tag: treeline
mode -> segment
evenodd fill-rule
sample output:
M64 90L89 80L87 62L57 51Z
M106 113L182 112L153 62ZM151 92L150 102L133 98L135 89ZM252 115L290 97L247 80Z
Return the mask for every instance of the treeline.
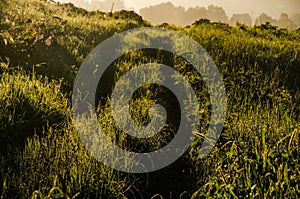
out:
M206 8L204 7L191 7L186 10L181 6L176 7L172 3L168 2L169 3L162 3L158 5L148 7L141 9L139 14L145 19L155 24L160 24L165 22L183 26L186 26L191 24L195 21L202 18L209 19L210 21L227 23L234 26L238 23L240 24L244 24L249 26L254 25L259 25L267 23L270 23L281 28L295 29L300 27L300 14L295 14L290 17L286 14L282 13L279 19L274 19L267 15L268 14L262 13L257 19L252 19L248 13L240 14L234 14L230 17L228 17L225 11L222 7L211 5Z
M167 2L152 6L146 7L141 9L139 13L144 19L154 24L158 24L167 23L174 24L182 26L186 26L190 25L196 21L200 19L208 19L213 22L222 22L234 26L237 24L244 24L249 26L256 25L260 25L264 24L269 23L280 28L293 29L300 28L300 13L289 16L283 12L279 18L280 19L274 19L263 12L261 15L254 19L247 13L234 14L230 17L228 17L225 11L222 7L211 5L206 8L204 7L191 7L186 10L183 6L174 6L171 2ZM76 6L84 8L88 10L98 10L104 12L112 12L129 9L126 8L123 0L105 0L101 1L95 0L91 0L90 2L81 0L71 0ZM57 0L58 2L63 3L68 3L70 0Z

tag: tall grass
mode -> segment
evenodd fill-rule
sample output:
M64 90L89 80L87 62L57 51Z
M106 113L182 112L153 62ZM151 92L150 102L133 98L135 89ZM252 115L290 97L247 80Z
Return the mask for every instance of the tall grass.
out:
M297 198L300 194L299 137L300 92L300 35L299 31L290 31L267 26L248 27L241 25L233 28L227 25L200 20L189 27L183 28L165 24L159 26L183 32L200 43L209 53L217 65L223 77L227 93L228 111L224 129L217 145L206 159L198 159L198 153L209 121L210 105L209 94L202 78L186 61L179 57L162 55L160 51L135 51L127 54L115 61L103 81L111 82L111 87L104 91L97 92L99 103L97 109L99 123L114 143L122 148L138 152L158 150L173 138L176 131L176 118L170 122L160 135L148 140L132 139L119 129L112 118L110 104L110 94L115 82L127 71L144 63L171 63L175 69L188 79L193 87L200 102L200 128L192 145L184 156L167 168L148 174L131 174L119 172L104 165L91 156L79 140L71 115L70 91L79 66L87 54L100 42L116 33L129 29L149 25L132 12L109 13L89 12L75 7L70 4L58 5L43 1L13 0L1 5L0 42L0 131L0 194L1 198L129 198L206 198ZM131 101L131 113L135 121L140 124L147 124L149 120L148 112L150 105L158 102L168 106L173 112L177 103L170 105L165 91L161 87L147 85L137 91Z
M93 197L98 198L116 198L123 197L125 192L130 189L130 183L134 183L134 178L128 179L127 175L115 171L97 162L84 148L78 139L76 131L72 125L70 105L67 99L61 92L60 83L55 81L50 82L44 79L38 78L33 73L31 77L19 73L11 74L3 73L1 77L1 104L1 162L1 194L3 198L26 198L32 195L45 195L49 194L54 197L67 196L69 197L77 195L87 198Z

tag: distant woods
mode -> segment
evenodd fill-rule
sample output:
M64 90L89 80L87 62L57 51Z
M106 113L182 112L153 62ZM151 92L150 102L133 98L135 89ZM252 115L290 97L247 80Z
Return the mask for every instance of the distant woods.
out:
M162 3L158 5L151 6L141 9L139 13L144 19L150 22L155 25L157 24L168 23L183 26L191 25L196 21L200 19L208 19L213 22L221 22L229 24L233 26L237 24L244 24L249 26L256 25L267 24L271 24L280 28L293 29L300 28L300 13L289 16L283 12L279 18L280 19L274 19L263 12L261 15L254 19L247 13L242 13L234 14L230 17L228 17L225 11L222 7L211 5L206 8L204 7L191 7L187 9L181 6L176 7L170 2L166 3ZM73 0L72 2L77 6L85 8L89 10L99 10L105 12L113 12L127 9L125 5L123 0L104 0L100 1L96 0L87 1L79 0ZM65 3L70 0L60 0L61 3Z
M167 22L168 23L180 25L184 26L192 24L195 21L199 19L204 18L208 19L212 21L219 21L228 23L228 19L225 12L223 8L211 5L207 9L203 7L190 8L186 10L183 6L175 7L172 3L168 2L169 3L164 3L157 5L144 8L140 10L140 14L144 19L148 20L154 24L159 24Z
M264 13L262 13L256 20L256 24L264 24L269 23L276 26L283 28L291 29L295 29L300 28L300 14L293 14L290 18L287 14L283 13L281 15L278 20L272 18Z
M276 26L281 27L279 28L295 29L300 27L300 14L295 14L290 17L287 14L283 13L278 20L272 18L263 12L257 19L252 19L248 13L234 14L229 18L226 14L225 10L221 7L211 5L206 8L204 7L191 7L186 10L183 6L175 7L172 3L168 2L153 6L148 7L141 9L139 14L146 20L147 20L154 24L169 23L184 26L190 25L197 20L202 19L209 19L210 21L227 23L233 26L237 24L244 24L249 26L254 25L259 25L269 23Z

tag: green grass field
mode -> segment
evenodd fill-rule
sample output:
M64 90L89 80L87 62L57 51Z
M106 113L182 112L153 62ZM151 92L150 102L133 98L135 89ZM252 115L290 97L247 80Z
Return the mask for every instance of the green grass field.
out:
M59 5L40 0L2 0L0 6L0 198L202 198L298 198L300 194L300 168L299 164L300 132L300 30L291 30L279 29L269 24L253 27L241 25L234 27L219 23L213 23L202 19L185 28L164 24L158 26L182 32L201 44L213 58L224 80L227 100L227 112L224 129L217 145L205 159L198 158L198 153L209 122L210 101L207 89L201 76L184 60L177 56L163 57L158 52L136 51L126 54L112 64L113 73L108 73L106 79L112 85L127 71L141 64L151 62L158 63L171 62L174 68L188 79L200 102L200 128L193 143L185 154L171 165L159 171L142 174L125 173L110 168L95 159L80 142L73 122L71 100L73 83L80 65L89 52L102 41L120 32L139 27L151 27L152 25L133 12L123 11L114 13L90 12L69 4ZM117 127L111 114L110 101L110 89L99 93L97 110L99 122L108 137L117 145L125 149L139 152L153 151L162 147L172 139L176 130L176 124L169 123L161 134L147 141L129 138ZM168 104L161 94L162 88L148 85L138 90L132 101L131 114L137 124L145 124L149 122L148 111L150 106L158 102Z

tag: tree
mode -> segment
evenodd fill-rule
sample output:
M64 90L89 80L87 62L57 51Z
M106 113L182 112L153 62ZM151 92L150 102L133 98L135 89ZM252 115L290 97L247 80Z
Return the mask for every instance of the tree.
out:
M227 22L228 20L226 13L222 7L214 6L215 5L210 5L209 7L208 5L207 11L208 15L208 19L212 20L210 21L221 22Z
M300 28L300 13L296 13L298 14L293 14L290 19L291 19L291 20L296 26L296 28Z
M188 24L186 25L191 24L196 21L200 19L206 19L208 18L208 14L206 8L204 7L200 7L196 6L198 7L191 7L186 11L185 16L185 23Z
M158 5L147 7L140 10L140 15L147 20L151 21L152 23L157 24L166 23L164 22L182 25L183 18L185 13L185 9L183 7L179 6L180 7L175 7L172 3L168 2L169 3L162 3Z
M252 24L252 20L249 14L247 13L243 14L233 14L233 15L230 19L230 24L234 26L235 25L238 23L248 25L246 26L251 26Z
M283 28L290 29L296 29L296 25L290 18L289 20L289 16L285 13L282 13L278 21L277 22L278 26Z
M264 13L262 13L256 20L255 25L260 25L268 23L275 25L276 24L276 20L271 18L271 17Z
M197 20L206 18L217 22L221 21L222 22L228 22L228 20L225 12L223 8L211 5L206 9L205 7L201 7L189 8L186 12L183 7L179 6L180 7L175 7L172 3L168 2L169 3L164 3L154 6L147 7L140 10L140 15L147 20L148 20L155 24L160 24L165 22L170 23L171 23L183 26L189 25L196 21Z
M269 24L279 27L279 28L294 29L297 27L295 23L290 19L289 20L289 16L285 13L282 13L279 19L278 20L274 19L273 19L264 13L262 13L256 21L256 25Z

